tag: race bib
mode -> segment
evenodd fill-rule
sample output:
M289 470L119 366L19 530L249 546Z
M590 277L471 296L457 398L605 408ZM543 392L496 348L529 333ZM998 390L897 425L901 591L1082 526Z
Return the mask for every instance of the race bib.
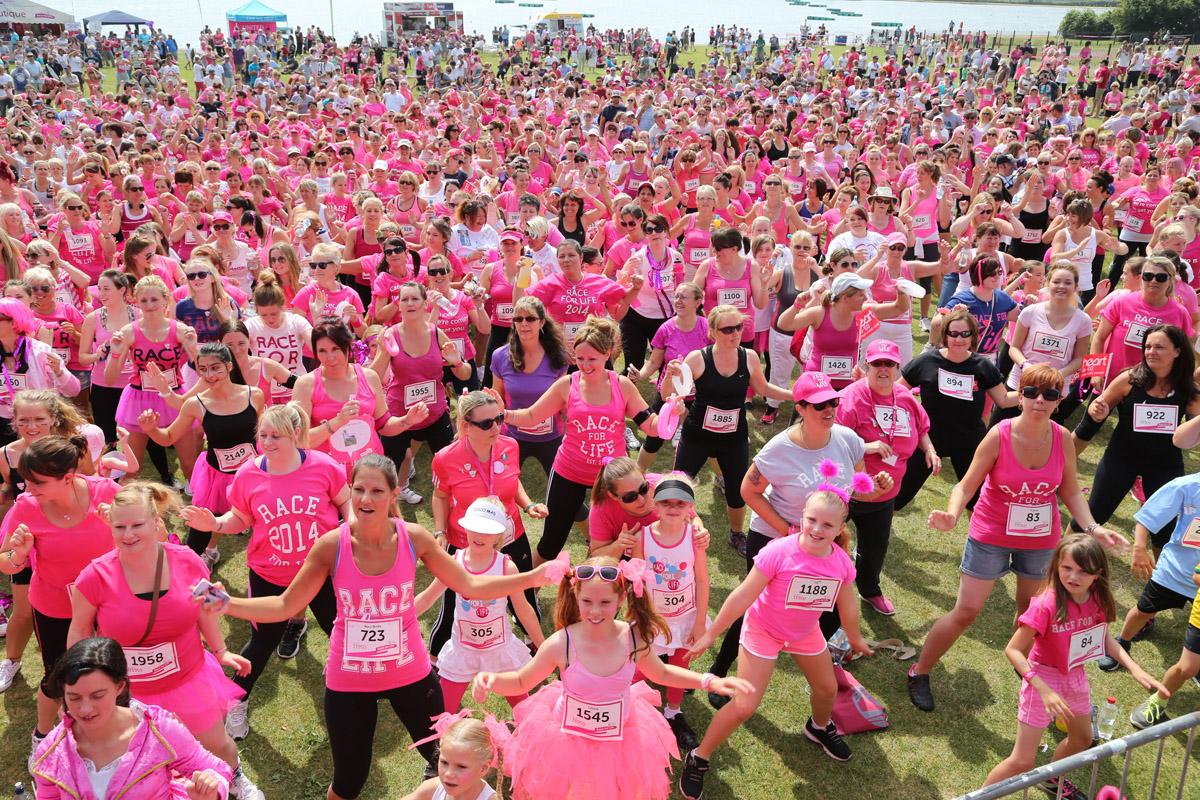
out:
M534 435L538 436L551 434L554 428L554 417L551 417L534 426L525 428L517 428L518 431L527 435Z
M1021 238L1021 242L1028 244L1036 244L1041 242L1043 231L1040 229L1026 229Z
M253 445L246 443L230 448L211 448L217 462L218 468L221 472L232 473L242 465L253 458L255 453Z
M843 379L848 380L852 379L853 358L850 356L822 356L820 371L829 377L835 379Z
M967 401L973 400L973 376L956 373L938 368L938 391L945 396Z
M744 184L745 191L752 196L756 192L757 188L757 183L752 180L746 180Z
M1068 353L1068 337L1058 336L1048 333L1038 332L1033 337L1031 348L1032 353L1048 356L1057 360L1066 360Z
M694 584L678 591L673 591L654 589L653 593L654 607L660 615L666 618L676 617L692 611L695 607Z
M1142 218L1130 215L1125 218L1125 227L1129 228L1140 229L1142 228L1146 221Z
M1009 504L1006 528L1006 533L1011 536L1022 537L1036 537L1047 536L1052 533L1052 505L1047 503L1036 505L1029 505Z
M399 227L402 234L406 237L410 237L417 232L414 226L406 224L401 224Z
M905 409L901 409L894 406L875 406L874 413L876 423L883 432L893 437L906 438L912 436L910 415Z
M1075 632L1071 635L1068 659L1068 669L1099 659L1105 654L1106 624L1099 624L1085 630Z
M180 669L175 645L172 641L153 647L138 647L128 646L123 648L126 660L129 677L134 680L149 681L162 679L178 673Z
M464 619L457 620L459 628L459 637L463 645L478 650L484 650L493 648L503 643L505 639L505 626L502 617L497 617L487 622L480 622Z
M1161 404L1143 403L1136 403L1134 407L1133 429L1135 432L1173 434L1177 427L1179 410L1178 406Z
M579 322L573 323L564 323L564 332L566 340L568 344L572 343L577 332L582 327L583 323Z
M745 309L747 306L747 300L748 294L746 289L742 288L722 288L717 291L717 300L718 304L726 304L731 305L739 309Z
M514 303L499 303L495 305L496 322L511 323L514 313Z
M349 617L346 621L345 636L345 657L349 659L374 662L391 661L407 662L412 656L406 646L401 620L363 620Z
M407 409L421 402L425 402L431 404L435 401L436 395L436 380L428 380L404 385L404 407Z
M66 236L69 252L83 254L93 252L93 240L90 234L86 233L76 233L68 231Z
M71 353L70 348L62 348L54 347L53 351L61 360L65 366L70 360Z
M1186 547L1200 549L1200 517L1192 519L1191 523L1185 528L1181 537L1181 544Z
M827 612L835 607L841 581L837 579L810 577L796 574L791 580L785 600L785 607L804 611Z
M696 264L710 257L711 253L711 249L706 247L698 247L694 248L691 248L691 261Z
M583 700L573 695L564 693L563 698L563 719L561 725L562 732L598 741L618 741L622 739L623 730L624 698L610 702L600 703Z
M178 388L178 380L175 368L165 370L161 370L162 376L171 390ZM151 386L153 382L147 371L143 370L140 374L140 381L143 388Z
M699 178L694 178L685 180L684 184L684 188L686 192L691 192L696 190L699 186Z
M361 419L353 419L335 431L330 440L330 444L333 449L346 453L354 453L362 449L370 442L371 434L371 429L367 422Z
M922 215L917 215L912 218L913 230L919 230L924 231L931 227L932 217L928 214L920 214Z
M718 434L734 433L737 429L740 418L740 410L728 410L709 406L706 410L702 425L702 430Z
M1145 324L1130 322L1124 338L1124 343L1129 346L1141 349L1143 345L1144 339L1147 331L1150 326Z

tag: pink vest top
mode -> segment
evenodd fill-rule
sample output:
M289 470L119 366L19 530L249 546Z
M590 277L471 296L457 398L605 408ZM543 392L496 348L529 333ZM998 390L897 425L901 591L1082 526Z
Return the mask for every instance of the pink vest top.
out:
M719 305L726 304L734 306L743 312L744 320L741 342L748 343L754 339L755 329L752 306L750 271L751 263L749 259L745 259L741 276L733 280L728 280L721 276L716 260L712 264L706 277L704 304L705 310L710 310Z
M338 528L339 546L332 579L337 605L337 613L332 632L325 671L327 688L337 691L382 691L414 683L430 672L429 658L413 605L416 556L403 519L394 519L398 536L395 559L391 567L381 575L371 576L361 573L354 560L349 525L344 523Z
M387 388L387 402L389 410L393 415L402 416L412 407L422 401L428 404L429 414L425 423L415 429L424 428L436 421L447 411L448 405L442 380L444 363L438 340L437 329L430 325L431 340L427 352L420 356L411 356L404 349L398 330L394 328L384 334L394 337L398 352L391 357L391 379Z
M831 309L827 309L822 322L808 333L812 338L812 350L809 360L805 366L805 371L823 372L829 377L834 388L840 390L852 382L852 370L857 357L858 342L857 337L858 326L853 320L846 330L838 330L834 325Z
M609 371L610 399L605 406L593 406L586 402L580 389L580 373L572 373L566 414L565 435L554 462L553 470L573 482L589 485L593 484L605 459L625 456L627 452L624 437L625 404L616 372Z
M506 275L503 260L491 263L492 275L486 306L492 325L507 328L512 326L514 295L513 287Z
M384 451L377 433L373 413L375 406L375 397L361 366L351 364L357 379L355 398L359 402L360 414L335 432L317 448L346 466L347 474L360 456L370 453L380 454ZM314 383L311 400L313 426L318 425L337 416L345 401L335 400L328 395L324 387L324 369L314 371Z
M1003 420L999 428L999 453L996 463L985 479L977 505L970 519L969 536L979 542L1006 548L1026 550L1045 550L1055 548L1061 536L1061 522L1057 493L1062 479L1064 460L1062 441L1067 432L1060 426L1052 422L1052 452L1046 464L1038 469L1027 469L1018 462L1012 450L1011 435L1012 420Z
M141 375L149 363L155 362L176 390L180 385L180 369L186 361L184 350L178 339L177 321L170 320L168 333L164 341L158 342L149 339L138 322L132 324L133 340L128 357L134 365L134 373L130 382L131 387L142 389Z

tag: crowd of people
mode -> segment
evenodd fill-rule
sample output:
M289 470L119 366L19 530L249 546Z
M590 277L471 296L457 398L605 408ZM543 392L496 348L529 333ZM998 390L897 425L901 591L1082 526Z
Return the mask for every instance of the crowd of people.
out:
M521 37L486 58L472 36L417 33L390 57L371 39L204 35L188 80L173 42L16 36L2 47L0 189L0 481L0 571L11 578L0 693L17 681L34 635L42 666L28 766L40 797L264 798L239 761L264 669L299 652L310 609L327 642L322 703L332 763L328 798L358 798L370 778L379 701L387 700L427 767L411 798L488 800L498 779L520 799L683 796L697 800L721 749L757 712L781 652L791 656L810 688L801 734L837 762L853 755L833 716L840 660L874 653L861 620L894 615L887 557L896 514L923 497L922 527L952 532L968 514L958 597L934 623L906 679L912 704L934 714L936 667L1011 572L1018 615L1005 654L1020 678L1014 751L987 776L990 784L1033 767L1044 729L1058 719L1066 728L1056 760L1092 744L1089 669L1124 670L1151 694L1130 715L1139 729L1165 721L1170 700L1200 669L1200 476L1186 472L1184 452L1200 443L1196 347L1200 253L1200 59L1171 46L1131 45L1110 59L1052 44L997 50L985 35L907 32L870 52L719 27L705 56L690 28L660 40L641 30ZM1158 678L1137 665L1131 644L1192 602L1177 664ZM1145 589L1116 632L1112 574L1124 557ZM1081 481L1079 455L1116 414L1090 488ZM921 492L947 461L957 481L944 508ZM713 592L725 547L744 561L726 598ZM701 733L684 716L695 689L719 711ZM476 705L495 692L512 706L510 723L463 706L468 692ZM111 91L81 57L108 51L119 78ZM702 519L696 489L709 470L722 502ZM217 565L245 558L247 585L225 586ZM1141 503L1129 536L1112 522L1128 494ZM1076 800L1085 794L1063 777L1045 788ZM688 667L714 649L708 672Z

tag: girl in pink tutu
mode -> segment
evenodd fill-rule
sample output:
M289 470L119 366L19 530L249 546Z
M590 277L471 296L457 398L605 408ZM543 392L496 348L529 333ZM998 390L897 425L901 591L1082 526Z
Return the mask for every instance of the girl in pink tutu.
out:
M481 703L491 691L507 697L532 690L557 668L562 679L549 684L514 709L516 732L504 751L506 773L512 776L514 797L518 800L640 798L644 800L663 800L671 793L668 773L670 758L679 756L672 729L655 707L659 695L642 681L630 686L636 670L658 684L731 695L754 692L750 682L737 678L721 678L662 663L654 654L653 640L668 633L668 625L654 610L644 588L655 580L646 562L639 559L622 562L599 556L565 572L559 586L556 614L558 631L546 639L531 662L515 672L477 674L472 694ZM624 605L626 622L615 618Z
M453 624L450 638L439 655L436 666L447 712L457 712L470 681L481 671L506 671L519 669L531 660L527 644L514 634L508 619L508 603L536 646L540 646L544 640L537 616L523 593L517 592L506 598L478 600L454 593ZM493 495L474 500L458 523L467 534L467 546L452 555L471 574L488 576L515 575L520 571L511 558L500 551L501 544L513 537L514 526L502 501ZM435 578L415 600L417 615L422 614L441 598L446 590L444 584ZM524 692L505 697L514 707L528 696Z
M161 707L174 714L207 750L226 762L233 771L232 795L243 799L263 797L240 768L237 746L225 732L224 717L244 693L223 673L222 666L245 674L249 669L249 661L227 650L217 617L202 613L189 588L210 575L203 561L187 547L166 542L165 515L178 511L178 497L159 484L135 482L117 492L107 510L115 549L93 560L79 575L74 586L68 646L92 636L94 632L117 641L124 649L132 695L142 703Z
M804 673L811 689L811 714L803 728L805 737L819 745L831 759L846 761L853 755L830 718L837 688L831 657L819 624L821 614L836 608L853 650L868 656L872 652L860 633L858 603L854 585L855 567L846 550L849 492L828 482L818 486L805 502L802 525L793 527L791 534L774 540L758 552L749 575L726 599L711 627L697 639L688 656L693 658L703 653L735 620L744 618L738 660L739 674L756 688L719 709L699 746L685 756L679 788L688 800L700 798L712 753L757 711L781 652L789 654ZM855 473L852 485L854 492L867 493L875 486L866 473ZM836 466L823 464L821 470L828 480L836 476Z

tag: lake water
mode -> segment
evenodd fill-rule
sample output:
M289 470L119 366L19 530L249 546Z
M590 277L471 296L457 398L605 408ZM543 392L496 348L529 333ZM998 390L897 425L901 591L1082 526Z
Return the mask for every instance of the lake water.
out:
M1058 23L1072 7L874 0L815 0L830 8L861 13L862 17L839 17L822 8L789 5L783 0L746 0L732 9L727 3L711 1L648 4L643 0L606 0L602 2L545 2L541 9L523 8L515 4L497 4L490 0L457 0L455 7L463 13L465 28L490 38L492 28L506 23L510 27L528 23L531 14L555 11L594 13L596 28L648 27L657 37L690 24L698 32L698 42L705 43L709 26L720 21L783 36L798 33L809 15L834 17L833 21L824 23L832 33L866 36L873 21L895 21L927 30L943 30L949 23L964 23L965 29L1043 35L1057 30ZM174 34L181 43L194 42L203 26L226 27L225 12L242 4L241 0L183 0L163 6L141 0L41 0L71 13L78 19L116 7L154 21L159 28ZM379 34L382 27L382 1L346 3L342 0L279 0L267 3L288 14L288 25L304 27L317 24L329 32L331 23L339 41L346 41L354 32Z

